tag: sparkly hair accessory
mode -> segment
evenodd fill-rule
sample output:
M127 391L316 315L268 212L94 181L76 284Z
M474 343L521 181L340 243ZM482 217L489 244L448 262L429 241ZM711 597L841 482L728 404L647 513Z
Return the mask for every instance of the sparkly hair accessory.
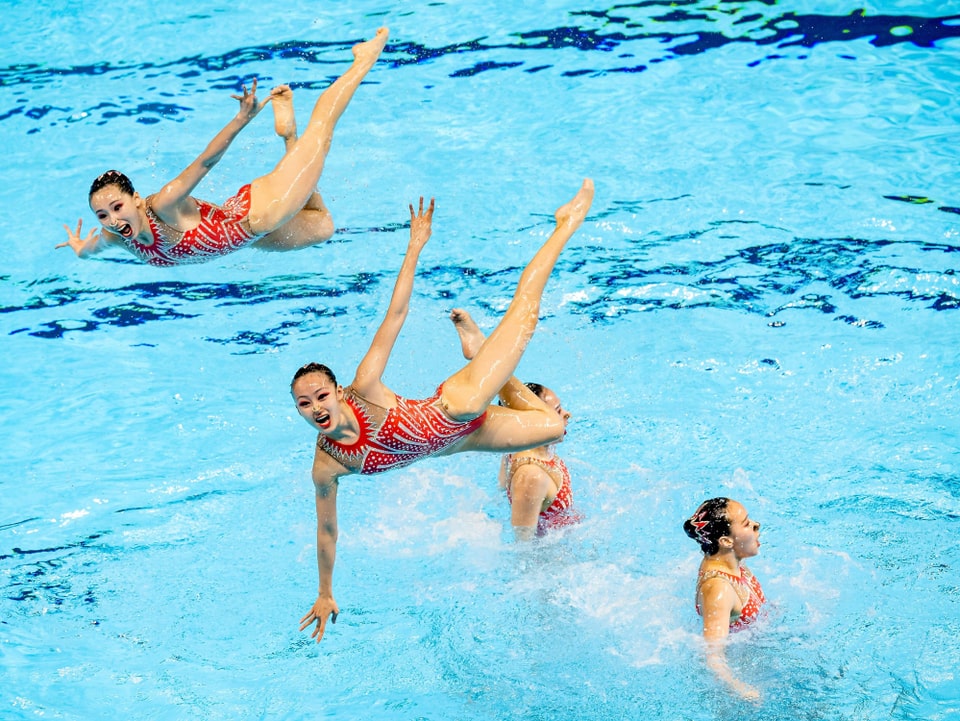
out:
M702 545L709 545L712 541L706 536L705 529L711 521L704 519L707 510L700 510L690 518L690 523L695 529L696 540Z

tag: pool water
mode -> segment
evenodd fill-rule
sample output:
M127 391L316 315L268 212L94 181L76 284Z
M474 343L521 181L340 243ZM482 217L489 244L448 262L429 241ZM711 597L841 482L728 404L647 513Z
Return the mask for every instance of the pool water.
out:
M409 719L960 719L960 468L959 255L960 3L664 2L495 4L358 2L265 9L261 2L143 3L119 6L10 2L1 21L16 40L0 49L0 131L5 139L0 190L3 475L0 479L0 718ZM314 435L295 413L288 391L292 371L311 359L326 362L347 381L385 308L406 242L407 204L421 195L437 196L433 238L422 255L411 311L384 381L404 395L423 397L462 363L449 309L467 307L486 331L496 324L525 265L584 176L596 181L595 204L547 286L540 325L517 374L553 387L574 416L562 447L584 523L531 544L514 543L494 455L464 454L341 484L335 594L342 613L319 646L297 629L316 592L315 522L309 475ZM95 222L84 197L92 177L118 166L147 194L185 167L232 115L240 82L292 83L302 126L318 92L349 65L351 45L385 23L392 40L338 125L320 188L340 229L327 245L285 255L245 251L202 265L156 270L117 252L83 262L53 246L66 238L61 225ZM763 526L763 552L751 562L771 604L761 627L731 639L729 665L763 694L758 706L731 697L705 669L692 595L699 554L680 526L702 499L717 495L736 497ZM196 194L217 202L272 166L282 150L267 112L246 129Z

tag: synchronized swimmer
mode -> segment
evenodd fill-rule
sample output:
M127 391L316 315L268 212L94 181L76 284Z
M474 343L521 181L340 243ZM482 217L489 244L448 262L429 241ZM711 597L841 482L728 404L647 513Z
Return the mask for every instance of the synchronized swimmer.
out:
M100 175L90 187L89 202L102 227L82 237L82 219L74 230L65 225L69 240L55 247L71 247L81 259L110 246L120 246L152 266L167 266L201 262L250 246L266 250L295 250L327 240L334 232L333 221L316 188L331 144L335 125L367 73L373 67L386 43L389 30L381 27L373 38L353 46L353 65L323 92L316 103L305 131L297 139L291 89L284 85L276 87L262 103L256 99L257 81L234 98L240 101L240 111L188 167L154 194L143 199L126 176L115 169ZM239 133L269 102L273 102L276 132L285 140L285 153L272 172L253 180L220 206L192 197L194 188L218 162Z
M556 228L523 271L510 304L499 323L462 369L440 384L433 396L423 400L409 400L394 393L381 381L391 353L407 315L419 255L431 234L433 200L425 212L421 198L418 212L411 206L410 239L387 311L349 386L341 387L329 367L313 362L296 371L290 389L299 414L318 432L312 475L315 488L319 593L309 612L301 620L301 631L316 623L312 636L321 641L328 618L335 622L339 610L333 595L332 581L338 533L336 500L339 478L353 474L373 474L404 466L428 457L470 451L515 452L556 442L563 436L564 424L560 415L519 382L506 388L537 325L543 291L562 249L583 221L593 199L593 182L586 179L575 197L555 211ZM494 397L514 393L507 406L490 405Z
M576 522L569 472L553 446L564 438L569 415L554 392L538 384L523 384L513 376L537 324L543 291L563 248L583 222L593 200L593 182L587 178L575 196L556 211L554 230L523 271L508 309L487 338L466 311L456 308L451 314L467 364L439 385L432 397L415 401L397 395L381 381L407 315L420 253L431 235L434 201L410 208L410 238L386 314L350 384L344 389L328 366L311 362L296 371L290 389L299 414L318 432L312 471L317 519L318 596L300 623L319 643L329 620L336 621L339 610L332 591L337 538L337 488L342 476L377 474L435 456L471 451L503 453L500 478L511 504L511 521L519 539L541 534L549 527ZM82 219L57 248L70 246L82 259L111 246L120 246L150 265L165 266L202 262L247 247L281 251L300 249L330 239L335 225L317 189L336 123L386 45L389 30L380 27L373 38L353 46L353 65L319 96L303 134L298 139L291 88L280 84L262 102L257 100L257 81L234 97L241 109L191 164L156 193L142 198L126 175L111 169L91 184L88 203L102 226L82 236ZM684 524L684 531L699 544L704 555L696 583L696 611L701 614L709 668L735 692L746 699L759 700L759 691L736 677L727 664L724 643L730 633L756 621L765 600L762 588L742 561L759 553L759 527L740 503L723 497L706 500ZM273 104L275 131L285 144L285 154L272 171L250 182L220 206L191 196L193 190L222 157L242 129L269 103Z
M730 632L742 630L756 621L766 600L758 580L743 563L744 559L758 555L760 546L759 536L760 524L752 519L742 504L724 497L717 497L703 502L696 511L683 525L685 533L699 544L704 556L699 569L696 587L696 610L703 618L703 636L707 644L707 663L713 672L734 691L745 699L759 700L759 691L736 677L726 663L725 642Z

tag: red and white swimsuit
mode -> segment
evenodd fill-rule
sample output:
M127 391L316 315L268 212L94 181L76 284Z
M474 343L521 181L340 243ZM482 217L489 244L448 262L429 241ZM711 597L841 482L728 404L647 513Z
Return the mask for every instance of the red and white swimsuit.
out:
M201 218L198 227L182 232L164 223L154 212L151 206L151 197L147 198L145 209L153 237L153 243L147 246L134 239L121 238L122 242L140 258L147 263L156 266L171 266L204 262L213 258L225 255L250 245L261 237L250 230L248 219L250 204L250 185L245 185L221 207L194 197Z
M423 400L411 400L396 395L397 407L386 409L360 396L350 385L345 390L344 399L353 411L360 425L359 437L354 444L342 444L319 433L316 447L353 472L366 475L379 473L409 465L421 459L439 454L476 430L483 424L486 414L465 422L455 421L448 416L440 402L442 384L431 397Z
M538 521L537 534L542 535L549 529L571 525L577 523L583 519L573 509L573 500L570 474L563 460L556 455L549 459L542 459L529 456L522 456L515 459L513 454L508 454L508 476L511 480L519 467L526 464L536 465L544 469L558 487L557 494L549 506L539 514ZM512 504L511 488L509 481L506 488L508 501Z
M743 629L751 624L758 618L761 608L766 600L758 579L752 574L746 566L740 566L741 576L737 576L720 570L713 570L701 571L698 576L697 587L697 597L702 583L711 578L722 578L731 584L741 601L742 606L739 617L730 623L730 629L735 631ZM702 615L701 608L697 602L696 607L697 613Z

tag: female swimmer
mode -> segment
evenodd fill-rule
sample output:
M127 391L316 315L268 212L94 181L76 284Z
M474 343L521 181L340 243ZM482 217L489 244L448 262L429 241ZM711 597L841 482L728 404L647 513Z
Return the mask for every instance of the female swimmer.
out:
M397 395L380 380L407 314L419 254L430 236L434 202L424 211L422 197L417 213L411 204L410 238L386 315L348 388L339 386L330 368L313 362L303 367L294 376L290 389L300 415L318 431L312 474L315 490L319 594L310 611L301 619L301 631L316 623L312 636L321 641L329 617L335 622L339 610L333 596L332 579L338 533L336 503L339 478L352 474L373 474L408 465L426 457L469 451L514 452L555 442L563 436L563 421L558 414L521 385L510 407L490 406L518 364L537 323L543 290L563 247L583 221L593 198L593 183L586 179L575 197L555 212L556 228L522 273L515 294L501 321L464 367L442 383L431 398L412 401Z
M570 475L565 463L555 450L555 444L549 444L516 453L505 454L502 459L499 479L501 487L505 489L511 508L511 523L518 539L529 539L535 535L542 536L549 530L574 524L580 521L580 517L573 509L573 499ZM564 423L564 434L571 414L563 408L559 399L552 390L536 383L526 383L526 387L558 414Z
M535 535L542 536L547 530L579 522L580 516L572 510L573 501L569 471L551 444L507 454L502 457L499 475L500 486L505 489L511 508L511 523L518 539L529 540ZM522 384L512 375L500 392L501 405L525 411L529 406L529 397L524 388L556 412L563 421L564 433L557 442L564 440L570 415L562 406L559 399L552 390L537 383ZM464 358L471 360L486 338L466 310L454 309L450 315L460 337Z
M240 111L187 168L155 194L142 199L125 175L112 169L98 177L91 186L88 200L102 227L81 238L82 220L78 222L75 232L67 225L68 241L55 247L71 247L81 259L112 245L119 245L151 265L166 266L202 262L248 246L269 250L294 250L328 239L333 233L333 222L316 189L332 139L334 128L360 83L377 60L388 38L388 29L380 28L373 39L354 45L352 66L320 95L304 133L297 139L290 87L278 86L263 103L256 100L256 79L249 93L244 85L242 96L231 96L240 101ZM242 129L272 100L274 107L276 132L285 140L285 154L271 172L252 181L220 207L189 195L219 160Z
M743 505L727 498L720 497L705 501L683 525L685 533L700 545L704 558L700 565L696 589L696 609L703 619L703 635L707 645L707 663L717 676L744 698L752 700L760 699L758 690L736 678L727 664L724 646L730 631L740 630L755 622L766 599L759 582L741 561L759 554L759 523L750 519Z

